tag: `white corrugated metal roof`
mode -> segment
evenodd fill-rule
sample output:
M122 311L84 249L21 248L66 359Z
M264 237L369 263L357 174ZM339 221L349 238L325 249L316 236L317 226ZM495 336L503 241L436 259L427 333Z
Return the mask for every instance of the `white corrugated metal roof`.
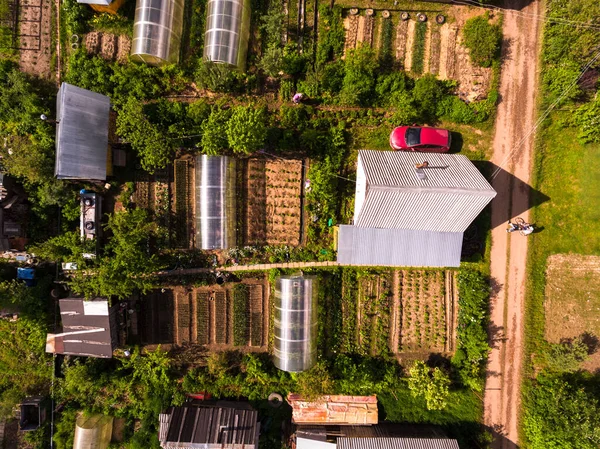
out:
M389 266L408 267L459 267L463 236L463 232L438 232L402 229L387 229L365 228L355 226L341 225L339 229L337 261L343 265Z
M453 439L438 439L416 438L349 438L341 437L337 439L337 449L459 449L457 441Z
M361 150L358 155L363 164L368 184L372 186L413 188L417 190L441 188L445 190L454 189L475 193L496 194L489 183L466 156L456 154L422 153L402 151L383 151ZM425 170L428 179L422 180L417 176L415 166L426 161L430 164Z
M355 211L354 224L359 227L372 228L387 228L445 232L463 232L497 193L469 159L462 155L362 150L359 154L358 171L365 174L357 179L357 192L366 192L362 206ZM426 161L430 164L427 169L423 169L424 179L418 177L415 165Z
M60 179L106 180L106 174L108 143L108 132L110 105L109 97L65 83L64 82L58 92L57 101L57 112L56 151L55 175Z

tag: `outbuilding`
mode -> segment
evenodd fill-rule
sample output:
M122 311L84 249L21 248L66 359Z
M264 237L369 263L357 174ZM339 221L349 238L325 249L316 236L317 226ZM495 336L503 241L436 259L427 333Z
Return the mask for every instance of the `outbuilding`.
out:
M55 174L58 179L99 180L106 181L109 145L108 144L110 101L107 96L66 83L62 83L58 93L57 100L56 155Z
M470 160L464 155L361 150L358 156L355 207L353 225L340 225L338 240L338 262L345 265L442 267L459 267L464 232L492 199L496 196L496 192Z
M59 301L60 312L62 324L62 332L55 334L47 334L46 352L61 354L85 356L104 358L111 358L114 350L118 346L117 317L118 305L110 306L108 300L100 298L85 300L81 298L66 298Z

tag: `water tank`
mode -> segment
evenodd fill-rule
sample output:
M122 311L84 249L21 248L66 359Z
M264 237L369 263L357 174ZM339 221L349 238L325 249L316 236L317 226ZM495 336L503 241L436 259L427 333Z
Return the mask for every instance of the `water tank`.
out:
M318 329L317 308L318 281L316 276L291 275L293 276L282 276L276 279L275 294L274 332L274 363L279 369L290 372L301 372L309 369L316 363L317 353L317 335Z
M196 231L195 240L195 246L199 249L205 250L220 249L227 249L236 246L236 160L226 156L212 156L202 155L196 157L195 170Z
M205 59L234 66L241 70L245 68L250 31L250 17L251 11L250 0L208 0L204 52Z
M131 49L131 59L153 65L162 65L168 63L178 63L183 26L184 0L137 0L134 23L133 38Z

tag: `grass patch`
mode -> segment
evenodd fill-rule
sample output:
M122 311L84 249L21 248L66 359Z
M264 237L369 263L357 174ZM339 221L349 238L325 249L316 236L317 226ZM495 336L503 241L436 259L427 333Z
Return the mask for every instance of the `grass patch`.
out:
M533 209L532 220L542 232L531 235L529 260L528 311L528 350L534 353L539 349L544 337L544 314L543 305L546 280L545 276L547 259L551 254L572 253L587 255L600 255L600 156L600 145L582 145L577 142L577 129L561 127L561 122L569 117L569 111L559 111L551 115L551 120L540 135L533 175L533 186L532 201L534 205L542 193L550 199Z
M378 395L378 400L384 412L380 414L380 423L384 419L389 422L438 425L444 428L449 437L457 439L461 448L476 448L481 447L481 419L483 411L481 398L475 393L466 389L456 390L451 390L447 401L448 405L443 411L427 410L424 397L413 397L407 387L402 389L397 388L393 391L383 393Z
M427 22L417 22L415 32L415 38L413 46L412 61L411 72L419 75L423 73L425 48L427 28Z

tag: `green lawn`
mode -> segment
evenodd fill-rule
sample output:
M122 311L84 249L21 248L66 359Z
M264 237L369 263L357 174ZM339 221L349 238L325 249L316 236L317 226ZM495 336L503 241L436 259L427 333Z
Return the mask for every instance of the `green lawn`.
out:
M532 220L542 231L531 236L530 245L527 313L528 321L528 349L532 354L540 350L543 343L544 327L544 312L543 308L546 264L548 256L559 253L573 253L587 255L600 255L600 145L582 145L577 142L577 129L564 128L560 125L561 121L567 119L569 112L562 111L553 114L550 123L538 136L537 156L533 172L532 187L537 191L531 200L536 204L542 194L550 198L533 209Z
M448 407L441 411L430 411L426 409L425 400L420 397L414 398L407 388L378 395L378 400L384 413L380 415L380 423L385 415L385 421L400 423L427 424L442 426L449 436L458 440L460 448L475 448L482 447L480 440L484 437L481 432L482 400L476 393L465 389L452 391L448 400Z

